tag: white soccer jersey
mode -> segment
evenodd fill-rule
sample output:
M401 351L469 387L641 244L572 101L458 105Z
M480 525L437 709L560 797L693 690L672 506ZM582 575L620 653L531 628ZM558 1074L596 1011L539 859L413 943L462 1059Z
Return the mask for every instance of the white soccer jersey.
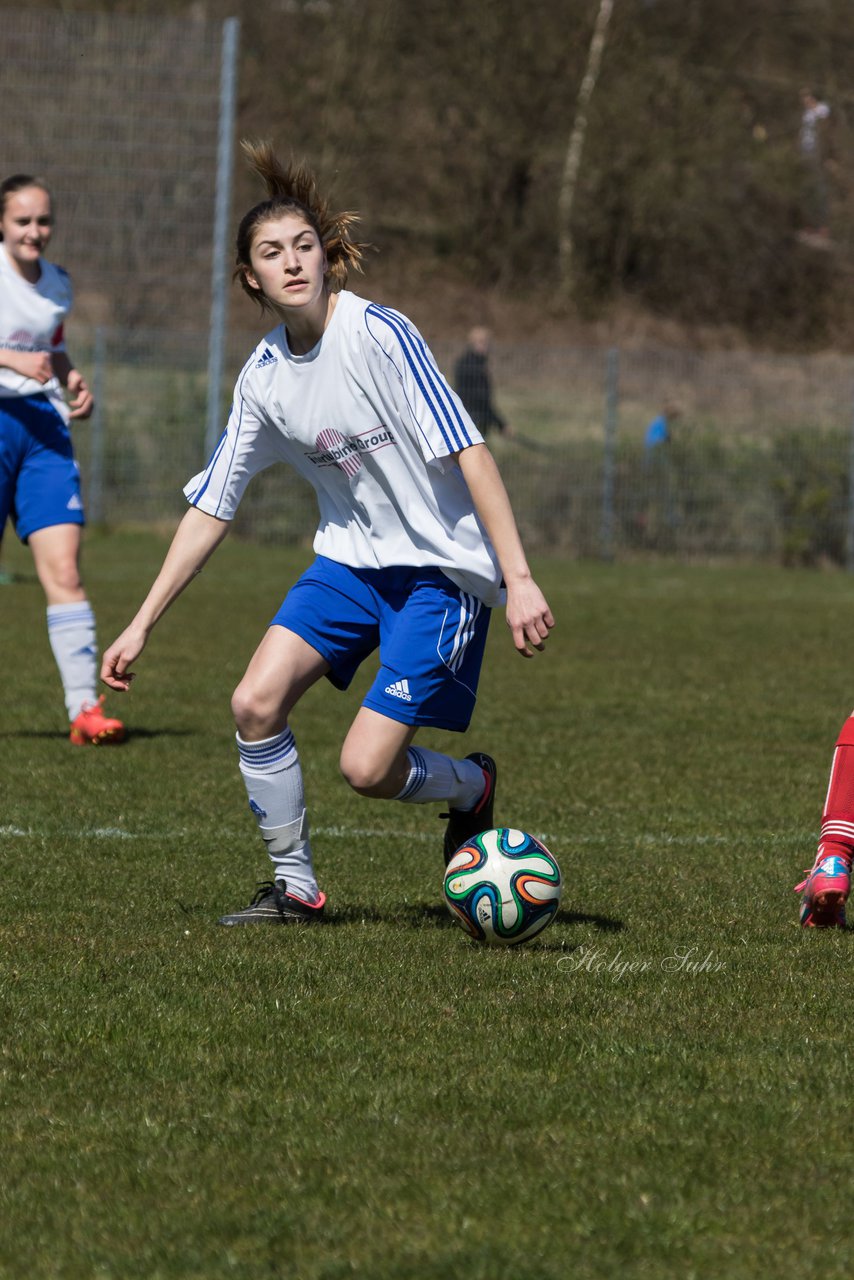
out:
M71 307L72 291L70 279L66 272L51 262L41 259L41 275L37 284L30 284L15 269L2 242L0 242L0 348L26 352L57 352L65 350L63 323ZM38 383L0 365L0 397L46 394L67 417L59 381L55 378L46 384Z
M251 477L279 460L288 462L315 487L321 514L313 549L319 554L352 567L432 566L491 607L502 599L501 576L496 554L476 516L462 472L449 455L483 440L460 401L444 379L420 334L403 315L345 292L340 293L329 324L317 346L305 356L292 355L282 325L263 338L238 377L229 423L206 469L190 481L184 491L190 503L209 514L230 521Z

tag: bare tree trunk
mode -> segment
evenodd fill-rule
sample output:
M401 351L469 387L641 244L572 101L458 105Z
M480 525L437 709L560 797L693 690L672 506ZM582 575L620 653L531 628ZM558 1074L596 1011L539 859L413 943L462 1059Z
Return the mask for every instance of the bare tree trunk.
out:
M563 298L570 298L574 290L573 261L573 243L571 229L571 220L583 147L587 128L587 108L597 80L605 45L608 25L612 12L614 0L599 0L599 7L588 54L587 64L578 95L576 115L569 141L558 199L558 235L559 287Z

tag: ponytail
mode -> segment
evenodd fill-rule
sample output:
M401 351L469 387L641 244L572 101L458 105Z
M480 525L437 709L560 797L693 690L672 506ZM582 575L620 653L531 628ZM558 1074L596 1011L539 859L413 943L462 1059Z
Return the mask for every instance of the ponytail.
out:
M243 288L263 309L269 305L261 292L249 284L246 273L251 270L250 253L254 233L260 223L290 213L299 215L315 230L326 254L329 282L335 292L345 287L350 269L361 271L364 254L370 246L353 239L352 232L360 217L355 212L331 212L328 200L320 194L315 176L306 165L293 163L283 166L269 142L254 142L243 139L241 146L250 168L262 180L267 192L267 199L252 208L242 219L237 233L235 278L239 280Z

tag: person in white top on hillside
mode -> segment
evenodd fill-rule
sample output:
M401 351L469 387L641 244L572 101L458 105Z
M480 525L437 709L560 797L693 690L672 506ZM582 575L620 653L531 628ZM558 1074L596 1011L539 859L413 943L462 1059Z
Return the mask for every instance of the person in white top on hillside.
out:
M822 144L822 131L831 113L830 105L819 100L811 88L805 86L801 91L802 114L799 135L799 146L806 177L806 213L808 225L804 230L807 240L817 237L820 241L829 239L829 199Z
M51 197L42 179L18 173L0 183L0 534L9 516L21 541L29 545L46 598L48 634L64 688L71 742L80 745L117 744L126 738L123 722L104 715L103 697L97 698L97 650L94 614L80 576L81 527L85 520L68 421L90 417L94 398L65 348L63 325L72 303L72 287L67 273L43 258L54 228Z
M237 233L237 277L248 294L281 322L261 341L238 376L229 423L206 468L185 487L190 505L148 596L129 626L104 654L101 676L113 690L129 689L135 664L155 624L223 540L250 477L277 461L287 461L314 485L320 509L313 564L288 592L232 697L239 761L250 804L272 862L272 880L260 884L249 906L222 917L222 925L320 921L326 899L315 881L300 760L288 717L296 703L323 676L344 690L362 661L380 647L379 671L343 742L339 765L349 785L364 796L415 803L445 802L450 808L444 839L445 862L470 835L493 826L496 762L482 751L458 760L412 743L420 726L465 731L472 714L491 607L503 601L516 648L525 657L542 648L555 620L529 570L503 483L482 437L438 369L420 334L402 314L344 291L349 268L359 267L364 248L351 235L355 214L331 213L308 169L281 166L269 144L243 144L250 163L265 184L269 197L245 214Z

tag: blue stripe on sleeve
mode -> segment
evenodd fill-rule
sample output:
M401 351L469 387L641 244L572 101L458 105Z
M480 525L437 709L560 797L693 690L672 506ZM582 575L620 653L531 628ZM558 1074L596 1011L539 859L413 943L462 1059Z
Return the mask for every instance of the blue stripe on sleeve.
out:
M228 427L226 427L205 470L202 481L190 500L191 505L197 506L207 490L213 477L214 472L228 438ZM244 367L238 380L237 391L240 396L240 410L235 430L235 438L232 448L232 457L223 479L216 505L216 510L214 514L218 514L236 449L237 441L236 437L239 436L245 402L243 401L241 388L254 359L254 351L253 355ZM232 408L228 426L230 427L235 413Z
M401 352L441 434L450 452L455 452L472 443L467 427L457 405L451 395L443 377L427 357L425 344L417 339L402 316L391 310L372 303L367 309L367 314L383 321L397 338Z
M227 436L227 428L223 432L217 444L205 471L201 483L190 499L191 505L197 505L204 494L210 482L212 471L221 452Z

